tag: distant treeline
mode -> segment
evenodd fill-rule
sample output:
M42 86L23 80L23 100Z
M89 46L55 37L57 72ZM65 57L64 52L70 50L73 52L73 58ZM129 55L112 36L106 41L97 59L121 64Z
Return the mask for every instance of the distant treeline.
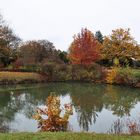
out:
M50 65L55 66L61 64L66 64L68 65L73 64L86 66L94 63L98 63L100 65L107 66L109 67L114 65L120 67L132 66L133 67L140 67L140 46L133 38L130 33L130 29L125 29L119 28L121 29L112 30L112 34L108 36L103 36L101 32L97 31L95 34L86 28L81 30L81 32L74 36L73 40L69 47L67 52L65 51L57 50L53 44L53 43L47 40L30 40L25 42L20 39L6 23L0 14L0 68L3 69L15 70L16 69L24 71L41 71L43 67Z

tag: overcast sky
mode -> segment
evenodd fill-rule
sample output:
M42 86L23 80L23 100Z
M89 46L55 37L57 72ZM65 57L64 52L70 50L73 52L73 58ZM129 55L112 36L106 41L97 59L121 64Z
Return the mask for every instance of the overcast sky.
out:
M131 28L131 33L139 43L140 41L140 0L0 0L0 11L4 18L8 23L14 30L16 34L20 36L24 41L28 40L37 39L46 39L54 43L57 49L67 50L72 40L73 35L79 32L82 27L86 27L90 30L94 32L99 30L105 35L109 35L112 30L120 27L125 28Z

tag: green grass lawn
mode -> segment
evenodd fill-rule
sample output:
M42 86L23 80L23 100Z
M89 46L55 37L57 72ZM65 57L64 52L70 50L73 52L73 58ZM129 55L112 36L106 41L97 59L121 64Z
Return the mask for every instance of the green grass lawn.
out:
M134 136L124 135L120 136L116 135L98 134L90 133L79 133L63 132L55 132L53 133L49 132L45 133L41 133L37 132L39 133L18 133L0 134L0 140L140 140L140 136Z

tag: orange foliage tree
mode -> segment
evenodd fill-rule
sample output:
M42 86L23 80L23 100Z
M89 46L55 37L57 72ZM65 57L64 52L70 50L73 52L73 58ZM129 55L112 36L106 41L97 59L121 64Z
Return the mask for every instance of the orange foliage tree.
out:
M80 31L82 32L77 35L77 37L75 34L74 38L73 42L72 42L70 47L69 50L69 55L68 55L72 63L75 64L88 65L97 60L100 58L100 48L101 44L96 40L93 33L87 29L85 29L87 28L83 29Z
M50 95L47 99L46 104L47 106L43 109L39 108L38 107L37 112L33 117L34 119L38 121L38 127L41 128L41 131L52 131L50 132L59 131L66 131L67 129L68 122L69 116L73 113L71 104L65 104L64 106L65 112L62 118L60 115L62 110L60 108L60 99L59 97ZM47 116L47 119L45 119L44 120L43 115Z

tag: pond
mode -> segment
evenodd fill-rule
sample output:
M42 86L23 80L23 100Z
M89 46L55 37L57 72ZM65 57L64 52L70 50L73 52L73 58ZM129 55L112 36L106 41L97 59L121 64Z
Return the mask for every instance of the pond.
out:
M110 130L112 125L115 121L119 119L138 118L140 114L140 89L125 87L109 85L104 85L88 83L49 83L47 84L20 85L12 86L0 86L0 131L13 132L34 132L38 131L37 123L32 117L37 107L41 107L44 106L47 97L53 92L60 97L62 105L66 103L72 103L73 107L73 114L69 120L69 129L73 131L86 131L100 133L106 133Z

